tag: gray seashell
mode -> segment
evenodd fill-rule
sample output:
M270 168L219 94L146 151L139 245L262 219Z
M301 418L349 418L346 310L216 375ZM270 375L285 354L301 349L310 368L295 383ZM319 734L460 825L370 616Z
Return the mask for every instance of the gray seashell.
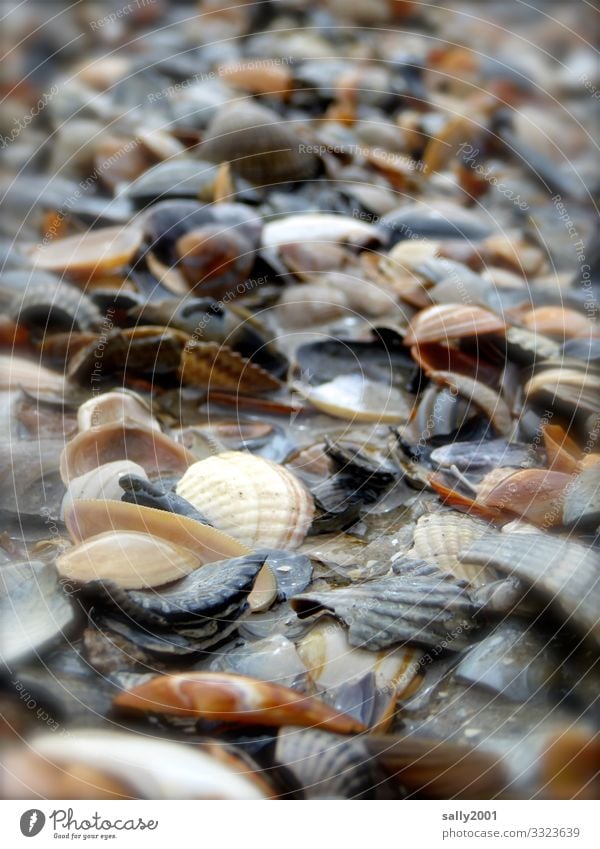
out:
M293 125L288 125L277 113L254 102L249 101L229 104L220 110L209 124L201 150L201 156L211 162L229 162L233 170L250 181L260 185L291 181L307 180L315 176L320 162L314 154L301 151L298 136Z
M140 203L147 203L153 201L174 198L188 198L196 200L203 192L212 195L212 189L218 170L217 166L211 162L206 162L186 159L162 162L146 171L131 183L125 190L125 195ZM212 199L207 196L206 200Z
M307 555L293 552L273 550L256 553L266 555L265 563L271 570L275 576L277 582L278 600L283 601L303 591L309 584L312 578L312 565Z
M582 528L596 528L600 523L600 465L596 464L577 475L569 485L566 492L563 507L563 521L566 526L576 524Z
M100 325L101 319L100 311L90 298L80 289L60 280L51 288L46 282L33 281L22 294L17 295L12 302L8 312L19 324L36 327L45 333L53 330L66 331L93 329Z
M499 542L499 534L489 534L477 541L462 555L462 559L471 563L478 563L493 567L505 574L517 576L544 602L549 604L568 625L600 645L600 553L596 550L565 539L542 533L504 535Z
M348 636L351 645L376 651L394 645L414 644L437 649L460 650L468 644L466 632L475 627L473 617L478 609L464 588L464 582L457 582L449 575L443 573L434 566L407 558L402 565L402 574L388 576L346 588L329 590L296 596L290 603L300 619L325 611L332 612L349 627Z
M494 468L506 466L517 468L530 468L543 465L530 446L524 443L510 443L503 439L494 439L487 441L480 440L476 441L456 442L434 449L430 456L431 461L441 467L448 468L453 465L461 471L488 471Z
M55 567L35 561L4 565L0 571L0 654L4 662L10 663L38 653L49 644L59 639L69 632L75 621L75 610L69 598L61 588Z
M348 738L314 729L303 729L285 727L279 730L274 756L276 763L290 771L305 798L347 799L364 798L377 798L377 791L386 784L385 774L378 765L377 757L370 752L366 742L360 737Z

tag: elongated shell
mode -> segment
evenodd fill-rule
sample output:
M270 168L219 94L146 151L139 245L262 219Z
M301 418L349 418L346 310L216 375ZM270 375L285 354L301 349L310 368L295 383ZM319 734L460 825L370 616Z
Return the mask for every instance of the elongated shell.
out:
M309 179L317 173L319 159L311 152L303 152L293 125L288 126L277 113L256 103L239 101L222 108L209 125L201 149L202 158L214 162L229 162L234 171L249 180L260 185L276 184L282 181L297 181Z
M410 324L403 341L407 346L429 342L444 342L451 339L456 339L493 333L502 333L506 327L505 323L500 318L490 311L478 306L467 306L459 304L443 304L430 307L420 311Z
M301 482L289 471L273 462L246 452L227 452L193 463L176 486L177 494L187 499L213 524L251 547L297 548L305 537L312 521L314 509L311 495Z
M78 428L82 431L108 424L119 423L131 425L140 425L152 430L160 430L159 424L152 415L149 407L144 400L132 392L125 390L114 390L91 398L79 407L77 416Z
M128 531L112 531L92 537L62 554L57 561L57 568L61 577L81 583L97 580L109 580L124 588L154 587L183 577L201 565L199 558L188 549L180 548L165 540L148 534Z
M183 446L161 432L136 425L125 425L119 422L115 422L96 428L92 428L80 433L66 445L61 458L60 470L62 478L65 483L105 463L127 459L138 464L150 475L155 474L174 475L183 473L194 460L195 456Z
M75 501L65 512L64 522L74 542L80 542L103 532L119 530L152 534L190 551L198 556L202 563L211 563L225 558L241 556L249 553L249 549L239 541L211 527L184 516L134 504L117 501Z
M184 716L229 722L271 726L292 725L306 727L318 726L324 730L341 733L357 733L364 730L362 725L350 717L336 711L317 699L303 695L285 687L232 674L197 672L193 673L160 676L117 696L114 703L117 708L139 712Z

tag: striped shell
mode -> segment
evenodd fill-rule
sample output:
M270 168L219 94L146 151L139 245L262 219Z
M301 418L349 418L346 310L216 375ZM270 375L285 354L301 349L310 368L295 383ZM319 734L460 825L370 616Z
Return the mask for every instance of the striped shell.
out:
M466 306L458 304L442 304L426 308L419 312L411 322L404 338L404 342L407 346L428 342L444 342L450 339L455 339L492 333L502 333L505 329L506 325L500 318L484 308L476 306Z
M176 493L191 502L212 524L252 547L297 548L304 539L312 521L314 508L312 498L301 482L289 471L275 463L248 453L231 451L205 459L191 465L177 485Z

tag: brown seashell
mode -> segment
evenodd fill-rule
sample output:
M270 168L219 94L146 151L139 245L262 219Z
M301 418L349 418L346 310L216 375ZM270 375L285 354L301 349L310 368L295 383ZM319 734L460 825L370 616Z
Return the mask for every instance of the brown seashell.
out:
M182 474L195 460L195 456L183 446L159 431L135 425L124 424L117 422L90 429L79 434L66 445L61 457L60 470L62 479L66 483L100 465L122 459L127 459L139 464L150 475L158 474L171 475Z
M569 473L576 473L578 469L579 459L581 452L575 442L560 425L547 424L542 428L544 444L548 463L548 468L554 471Z
M508 474L488 492L482 496L478 494L477 501L485 506L516 514L539 526L548 527L562 524L562 504L566 490L571 480L571 476L560 472L537 469L525 469ZM485 484L485 477L481 484Z
M336 733L359 733L364 730L364 726L352 718L336 711L317 699L300 694L288 688L233 674L197 672L193 673L160 676L118 695L114 702L115 707L129 711L191 717L213 721L271 726L292 725L300 727L317 727Z
M200 387L209 387L229 391L239 391L253 394L273 391L281 388L281 382L264 369L224 345L213 342L194 342L185 346L182 356L179 376L184 385Z
M32 393L45 392L50 392L64 395L68 384L64 376L40 365L34 361L7 355L0 355L0 390L16 391L22 389Z
M131 531L150 534L170 542L177 546L191 551L198 556L202 563L210 563L249 554L249 550L245 545L222 532L182 515L120 501L78 500L65 509L64 521L73 542L80 542L98 534L109 531Z
M293 79L291 71L287 68L280 65L276 65L271 62L246 60L246 62L232 62L219 66L217 74L234 88L238 88L253 94L264 94L279 95L286 100L292 88Z
M600 412L599 392L600 388L600 376L588 370L580 370L568 367L541 369L525 384L524 393L527 400L531 397L546 399L551 403L584 412L596 413Z
M293 125L287 125L277 113L256 103L244 101L229 104L221 109L209 124L201 150L202 158L214 162L230 162L232 169L241 176L259 185L269 185L281 182L306 180L315 176L318 169L318 159L314 154L301 152L299 148L299 138Z
M166 540L149 534L129 531L109 531L89 538L63 553L57 560L56 564L59 574L64 578L81 584L96 580L106 580L126 589L137 589L155 587L183 577L202 565L197 556L188 549L181 548Z
M233 296L237 293L237 287L246 280L252 269L255 259L254 249L250 241L241 233L231 230L224 229L223 225L216 224L205 226L187 233L179 238L176 244L176 251L179 258L178 267L191 288L195 290L195 294L221 297L228 292Z
M428 377L436 371L451 372L462 375L467 375L473 378L478 379L488 384L497 384L499 375L498 369L492 365L474 357L456 348L439 343L424 343L419 345L415 345L410 348L411 355Z
M97 277L129 264L141 246L143 235L141 228L120 226L100 229L54 241L50 244L37 246L31 251L30 255L35 265L40 268L62 272L77 278Z
M481 409L499 434L505 436L510 436L513 427L511 413L506 403L497 392L481 382L465 375L442 371L437 371L430 374L431 379L440 384L448 386L453 392L461 396L474 405Z
M503 333L507 327L500 318L490 311L478 306L467 306L459 304L441 304L426 308L417 314L410 324L404 338L404 344L411 346L425 342L446 342L450 340L495 333Z
M525 327L545 336L555 336L562 340L580 337L587 337L595 333L595 327L584 314L575 310L558 306L543 306L531 310L522 315L520 321Z

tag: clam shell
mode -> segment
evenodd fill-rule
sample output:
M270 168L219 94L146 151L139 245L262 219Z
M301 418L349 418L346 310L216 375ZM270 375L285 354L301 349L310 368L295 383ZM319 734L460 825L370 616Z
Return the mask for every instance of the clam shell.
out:
M457 339L495 333L503 333L506 327L506 323L493 313L479 306L467 306L459 304L440 304L421 310L411 322L404 337L404 344L409 346L429 342L445 342L451 339Z
M184 347L179 374L182 383L186 385L241 392L252 394L272 391L281 388L281 382L264 369L233 351L227 345L221 345L216 342L194 342Z
M73 541L80 542L98 534L109 531L131 531L151 534L192 552L199 557L202 563L210 563L224 558L240 556L249 553L248 548L240 542L217 530L187 517L151 508L119 501L84 501L80 500L73 503L65 512L65 524Z
M113 581L117 586L129 589L158 586L186 575L201 565L199 558L188 549L181 548L166 540L149 534L129 531L110 531L89 538L62 554L55 563L61 577L81 583L99 580Z
M0 355L0 390L14 391L22 389L32 393L49 392L64 395L68 387L68 383L63 375L44 367L33 361L8 355Z
M489 419L495 430L501 435L508 436L512 433L512 419L510 411L506 403L497 392L484 384L465 375L442 371L435 371L430 374L431 379L438 383L448 386L452 391L458 394L482 410Z
M52 566L35 561L21 563L3 564L0 570L0 654L4 662L11 664L32 655L38 656L48 645L61 639L71 631L75 621L75 611L71 601L59 585L56 569Z
M263 248L275 248L292 243L336 243L363 246L373 243L380 244L384 238L380 230L375 226L348 216L329 213L308 213L288 216L268 222L265 226L262 235Z
M514 472L504 469L489 473L483 480L478 489L477 502L483 505L518 515L539 526L548 527L562 523L562 503L567 489L571 481L571 476L563 473L541 469L527 469Z
M531 445L524 443L514 443L508 442L504 439L455 442L434 449L430 455L430 461L443 468L454 466L460 471L488 471L494 468L505 466L516 468L528 468L539 464Z
M193 462L196 457L182 445L177 443L161 432L140 426L113 422L97 428L92 428L80 433L66 445L61 458L60 468L62 479L66 483L105 463L126 459L138 464L149 474L177 475L183 473Z
M127 711L164 714L236 723L272 726L290 725L306 727L318 726L322 729L343 734L363 732L363 726L351 718L340 713L314 698L301 695L292 690L275 684L261 682L241 676L224 673L197 672L193 673L161 676L117 696L114 703L117 708Z
M600 554L594 549L545 533L504 535L500 543L497 534L487 535L474 543L462 556L465 561L495 568L504 574L516 576L531 588L532 592L550 605L569 626L600 645Z
M402 573L340 589L312 592L296 596L290 603L301 619L324 611L331 612L348 626L348 636L350 645L374 651L396 645L413 645L448 649L458 651L468 644L467 632L475 626L472 620L476 607L462 585L433 566L408 559L402 565Z
M251 101L239 101L223 106L208 125L200 153L203 159L217 163L229 162L233 170L243 177L259 185L272 185L281 182L307 180L316 175L319 163L316 155L300 151L299 140L293 126L288 126L276 112Z
M470 544L484 535L490 528L487 522L453 511L426 515L419 518L416 525L410 556L434 565L457 578L466 580L475 587L484 585L496 579L496 573L491 569L487 569L461 560L460 555Z
M538 372L525 384L524 393L526 398L539 398L542 402L546 401L555 406L563 406L570 410L593 413L600 413L600 376L587 370L580 370L573 368L565 367L543 369Z
M397 388L370 380L358 374L341 375L328 382L315 387L295 383L294 388L305 397L319 410L334 417L359 422L372 422L396 424L406 422L409 417L412 405L411 398L408 394Z
M145 473L142 467L128 460L122 460L104 464L80 476L74 478L68 483L67 491L63 499L61 514L64 515L65 509L75 500L82 499L87 500L91 499L118 500L122 494L122 489L119 484L119 479L124 475L134 475L145 478Z
M251 547L296 548L301 544L311 524L314 510L312 498L304 486L291 472L275 463L248 453L231 451L216 455L192 464L177 485L176 492L191 503L213 524Z
M52 241L45 245L38 246L31 251L31 259L37 267L52 271L64 272L74 277L89 277L100 276L128 264L134 257L141 246L143 234L140 228L128 226L124 227L117 226L88 231L82 234Z
M127 390L115 390L97 395L80 405L77 416L78 429L82 431L108 424L119 423L131 425L139 425L152 430L160 430L159 424L151 414L150 406L139 396Z
M239 764L231 765L196 746L121 731L71 728L66 735L49 732L28 740L26 748L13 749L2 763L10 779L3 784L3 797L21 799L29 793L44 799L76 798L117 799L249 799L256 800L268 797L260 783L253 780L251 775L241 773Z

